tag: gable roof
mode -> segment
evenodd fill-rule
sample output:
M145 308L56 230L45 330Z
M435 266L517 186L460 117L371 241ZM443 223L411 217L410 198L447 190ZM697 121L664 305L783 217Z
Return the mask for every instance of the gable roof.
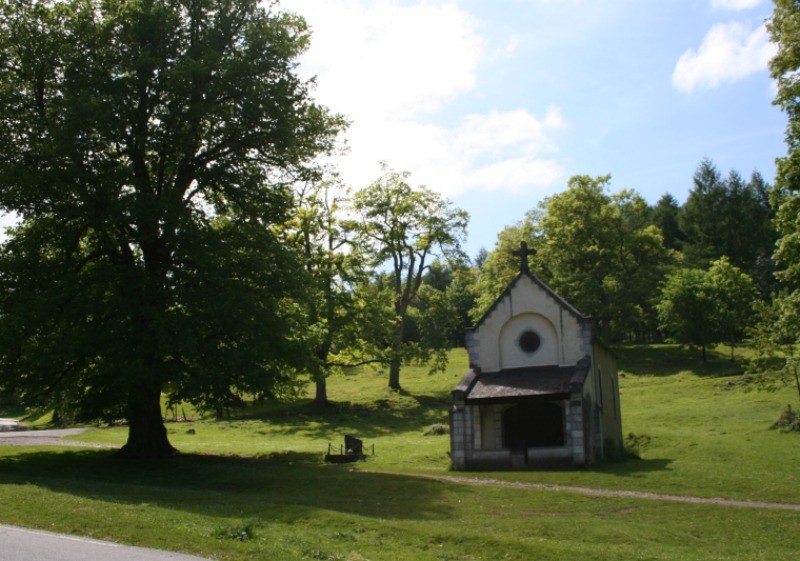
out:
M546 292L545 293L556 301L562 308L566 310L580 322L589 322L591 318L582 314L546 284L530 272L524 271L517 275L483 315L474 326L469 329L475 332L495 310L504 299L510 294L521 278L526 277Z

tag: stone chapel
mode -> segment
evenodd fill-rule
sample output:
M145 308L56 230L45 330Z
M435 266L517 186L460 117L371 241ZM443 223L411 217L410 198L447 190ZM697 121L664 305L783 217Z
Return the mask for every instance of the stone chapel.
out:
M593 321L579 312L529 271L526 257L531 253L523 242L520 252L513 252L521 258L521 271L467 335L465 340L471 368L452 392L453 404L450 415L451 433L451 460L454 468L513 468L588 465L611 450L622 450L622 434L618 379L615 356L596 336Z

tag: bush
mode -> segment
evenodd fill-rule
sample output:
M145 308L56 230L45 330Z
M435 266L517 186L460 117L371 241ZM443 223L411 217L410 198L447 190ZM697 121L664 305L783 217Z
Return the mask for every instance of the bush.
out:
M784 433L795 432L800 432L800 412L793 411L790 405L787 405L786 409L784 410L779 418L770 428L774 430L777 429Z
M449 434L450 432L450 426L442 423L438 423L429 427L424 433L425 436L429 436Z
M641 459L641 453L650 445L651 437L644 433L636 434L631 432L625 437L623 446L626 457Z
M252 525L245 525L241 526L235 526L220 528L215 531L214 536L220 539L227 539L245 542L249 541L255 537L254 531Z

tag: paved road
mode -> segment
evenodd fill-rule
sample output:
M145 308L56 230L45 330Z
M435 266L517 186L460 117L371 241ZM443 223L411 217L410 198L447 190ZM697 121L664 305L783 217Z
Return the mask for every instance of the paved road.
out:
M126 546L114 543L36 530L32 530L4 525L0 525L0 561L208 561L197 557L143 548Z

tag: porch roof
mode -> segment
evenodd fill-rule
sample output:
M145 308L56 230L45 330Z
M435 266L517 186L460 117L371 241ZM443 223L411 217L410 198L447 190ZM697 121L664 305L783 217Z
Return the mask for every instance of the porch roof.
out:
M475 373L470 381L469 387L465 389L464 397L467 402L486 401L502 401L541 396L567 395L575 391L581 391L589 369L589 359L584 359L571 366L560 366L554 365L508 369L490 373Z

